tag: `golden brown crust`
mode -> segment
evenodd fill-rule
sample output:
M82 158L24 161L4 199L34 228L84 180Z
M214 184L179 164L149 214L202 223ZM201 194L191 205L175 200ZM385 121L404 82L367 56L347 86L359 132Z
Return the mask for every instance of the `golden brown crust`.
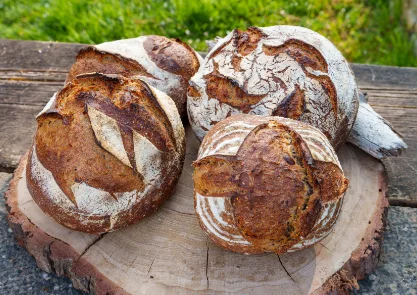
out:
M260 30L256 27L249 27L246 31L236 30L234 32L234 37L233 41L238 50L239 54L243 55L243 56L247 55L255 49L259 41L262 37L266 37L266 35Z
M253 95L249 94L242 90L236 82L230 79L225 78L215 72L204 77L207 82L207 87L206 91L209 97L215 97L221 102L240 109L244 113L248 113L250 110L250 106L251 106L257 103L267 95ZM189 95L192 96L194 92L193 92L192 87L189 91Z
M38 116L38 127L34 142L34 146L30 153L27 169L27 184L33 198L44 211L62 224L70 228L91 233L99 233L110 230L114 230L137 221L156 210L169 195L178 179L181 171L184 154L173 156L185 145L184 138L176 138L172 124L148 85L140 80L106 76L99 74L91 74L76 79L57 94L54 107ZM93 214L84 208L79 209L73 187L80 184L108 193L117 202L120 194L136 191L136 200L133 205L112 213ZM163 164L159 172L162 178L162 183L148 187L143 175L137 169L134 147L133 133L140 134L161 151L161 160ZM91 119L88 112L90 107L115 120L130 164L129 166L103 147L93 131ZM47 188L43 187L39 180L38 174L32 172L33 161L39 161L44 168L51 173L55 182L67 198L74 204L74 208L65 208L52 198L48 197ZM95 203L95 195L89 195L90 203ZM144 155L150 151L141 151Z
M242 185L246 187L247 191L245 195L232 198L233 211L237 225L244 237L255 245L260 247L267 251L284 252L298 242L299 235L303 236L309 232L316 219L318 211L308 211L313 208L308 206L312 199L317 199L319 195L317 187L313 181L303 153L308 153L308 150L303 150L300 144L301 139L287 127L283 125L270 126L263 124L254 129L246 138L238 152L238 159L245 159L242 176ZM305 215L309 215L310 223L303 223Z
M289 127L273 120L268 123L257 124L244 139L235 156L212 155L203 157L194 163L195 170L194 175L195 191L202 196L230 198L231 202L230 214L234 217L232 223L237 227L243 238L251 243L254 249L245 249L245 253L268 251L283 253L290 249L304 238L309 235L313 228L324 204L341 198L347 187L348 182L339 167L335 164L314 160L307 145L301 137ZM212 235L201 220L203 227L216 242L227 248L232 248ZM206 140L210 140L211 131L202 143L203 147ZM233 123L233 119L228 119L229 123Z
M143 181L140 175L121 162L114 156L96 144L95 138L87 115L82 112L83 106L81 105L81 112L75 112L71 117L71 122L66 124L59 118L55 116L51 118L41 118L38 122L38 129L35 138L35 145L37 156L39 160L47 170L51 171L58 185L65 194L75 203L75 199L72 192L71 187L75 182L83 182L90 186L114 193L120 192L131 191L135 189L142 191L144 187Z
M128 77L135 76L152 79L152 86L168 94L175 102L181 116L185 116L186 100L186 95L188 84L188 80L198 71L200 64L197 54L190 46L178 39L169 39L165 37L152 35L150 36L144 36L143 44L137 44L138 47L143 45L143 54L147 54L149 59L154 63L148 63L142 64L131 57L104 51L91 46L85 48L80 51L75 62L71 68L66 80L66 83L73 81L77 75L96 72L106 74L119 74ZM154 74L157 71L165 71L175 75L179 80L178 85L167 90L165 88L167 81L161 80L159 76ZM137 48L138 53L141 49Z
M321 189L321 199L322 203L326 203L330 201L334 201L336 197L337 198L341 197L347 189L349 183L348 179L344 177L343 173L339 167L333 163L319 161L315 161L313 170L314 176L319 184Z
M175 140L172 127L167 116L158 102L148 85L140 80L127 80L120 77L112 79L111 76L96 74L79 75L76 83L69 85L61 91L62 100L59 106L62 110L62 114L69 120L71 115L65 116L71 110L66 108L66 97L71 101L75 97L84 107L84 104L89 105L109 116L116 119L122 125L128 126L133 130L149 136L150 141L160 149L165 151L171 148L175 145Z
M305 112L305 94L304 96L305 91L300 89L301 88L296 84L295 90L285 97L283 101L273 113L274 116L277 116L289 118L296 120Z
M139 75L139 76L154 77L147 72L145 68L135 61L131 59L122 56L101 51L92 46L88 46L80 50L77 56L76 61L72 66L66 79L66 83L72 82L76 77L78 75L85 73L92 73L96 72L104 74L119 74L127 77Z
M171 39L161 36L152 35L147 37L144 43L144 48L153 62L160 68L183 77L188 81L198 70L199 66L199 61L193 49L187 44L179 39Z
M229 197L234 195L238 190L238 185L239 179L236 179L236 175L238 175L241 168L241 163L235 159L237 157L217 155L219 156L209 156L193 163L194 171L193 178L196 192L197 191L203 195L215 197Z

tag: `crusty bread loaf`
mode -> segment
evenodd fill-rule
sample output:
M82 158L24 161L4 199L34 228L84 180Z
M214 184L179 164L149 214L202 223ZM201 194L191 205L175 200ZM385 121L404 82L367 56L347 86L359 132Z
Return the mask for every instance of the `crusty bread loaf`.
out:
M319 34L305 28L292 26L275 26L264 28L251 27L246 31L235 30L219 41L206 57L199 71L191 78L187 102L190 122L196 134L201 140L210 129L218 122L229 116L241 113L272 116L280 116L302 121L319 128L337 149L347 138L355 120L358 108L358 91L353 74L346 60L331 42Z
M208 133L201 144L197 160L194 164L195 208L201 227L215 243L229 250L249 254L268 252L282 253L304 248L313 245L329 234L336 220L341 207L343 196L348 184L333 148L323 133L308 124L285 118L248 115L236 115L228 118L215 125Z
M108 74L119 74L127 77L134 76L143 80L150 85L167 94L173 99L181 116L186 116L186 94L189 80L198 70L202 59L190 46L178 39L171 39L161 36L150 35L136 38L108 42L94 46L87 47L81 50L78 55L75 63L71 68L66 82L70 82L79 74L96 72Z
M142 219L157 209L170 195L181 173L185 154L185 141L182 123L174 103L167 95L138 79L125 78L117 75L87 74L74 79L53 97L37 118L38 126L26 169L28 188L33 198L42 210L61 224L75 230L91 233L101 233L115 230Z

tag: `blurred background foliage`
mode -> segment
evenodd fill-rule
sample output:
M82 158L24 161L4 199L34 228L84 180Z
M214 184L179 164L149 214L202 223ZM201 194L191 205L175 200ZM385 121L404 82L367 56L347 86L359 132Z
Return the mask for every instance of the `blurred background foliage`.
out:
M303 1L269 0L198 0L194 1L176 0L165 1L161 0L145 0L129 1L119 0L97 1L81 0L77 1L63 0L0 0L0 38L60 41L67 42L96 43L148 34L155 34L181 38L197 50L204 51L206 47L204 40L225 35L235 28L244 29L252 25L261 26L268 26L280 24L300 25L317 31L332 41L351 62L404 66L417 66L417 37L406 30L405 21L402 17L402 0L307 0Z

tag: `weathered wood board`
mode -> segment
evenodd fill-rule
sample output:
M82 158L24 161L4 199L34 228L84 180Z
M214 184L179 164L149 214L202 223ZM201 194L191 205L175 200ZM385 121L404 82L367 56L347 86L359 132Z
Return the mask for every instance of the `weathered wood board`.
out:
M343 168L350 182L337 223L331 234L315 246L301 251L282 255L270 254L248 256L227 251L212 243L201 229L194 214L194 206L191 162L195 160L199 144L191 129L187 125L187 153L183 172L174 194L160 210L136 224L115 232L97 236L76 232L63 227L44 214L32 199L27 189L25 175L26 155L22 159L20 165L16 171L6 198L9 209L9 222L17 239L35 258L41 269L69 276L76 287L91 293L100 294L164 294L324 294L335 291L345 294L375 268L378 260L388 202L385 196L386 186L383 164L351 145L346 145L340 150L339 155Z
M408 148L404 154L399 157L384 158L383 162L386 168L388 177L388 196L391 205L395 205L417 207L417 96L417 68L406 68L370 65L351 64L352 68L355 74L357 82L361 90L368 94L369 101L373 109L393 124L396 130L404 136L404 140L407 144Z
M73 62L78 51L85 45L77 44L30 41L0 40L0 171L11 171L17 167L20 157L28 148L32 139L36 126L34 118L53 94L63 86L66 74ZM405 154L400 157L383 160L388 173L388 194L391 204L417 207L417 184L415 180L417 173L417 69L366 65L352 64L360 89L369 94L369 101L373 108L392 123L396 129L402 133L409 147Z

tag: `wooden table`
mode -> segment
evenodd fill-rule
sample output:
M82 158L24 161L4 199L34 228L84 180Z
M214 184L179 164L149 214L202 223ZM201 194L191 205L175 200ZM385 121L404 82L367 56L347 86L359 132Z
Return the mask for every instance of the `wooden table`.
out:
M84 45L78 44L28 41L0 40L0 131L1 135L0 144L0 171L11 171L17 166L19 159L29 146L35 130L34 117L42 109L53 93L61 88L69 68L74 61L76 54ZM361 91L368 92L370 103L373 108L385 118L389 120L403 135L409 147L405 154L397 158L390 158L383 161L388 172L389 186L388 196L391 205L417 207L417 69L369 65L351 64Z
M0 142L0 170L11 171L17 166L20 156L28 149L35 129L34 118L53 94L62 87L67 71L75 59L75 54L85 45L44 42L0 40L0 131L2 135ZM368 93L371 104L377 112L393 123L396 128L403 134L409 148L404 156L396 158L390 158L383 161L387 169L389 186L388 195L391 205L417 207L416 181L417 171L416 127L417 121L417 69L362 65L352 64L360 89Z

